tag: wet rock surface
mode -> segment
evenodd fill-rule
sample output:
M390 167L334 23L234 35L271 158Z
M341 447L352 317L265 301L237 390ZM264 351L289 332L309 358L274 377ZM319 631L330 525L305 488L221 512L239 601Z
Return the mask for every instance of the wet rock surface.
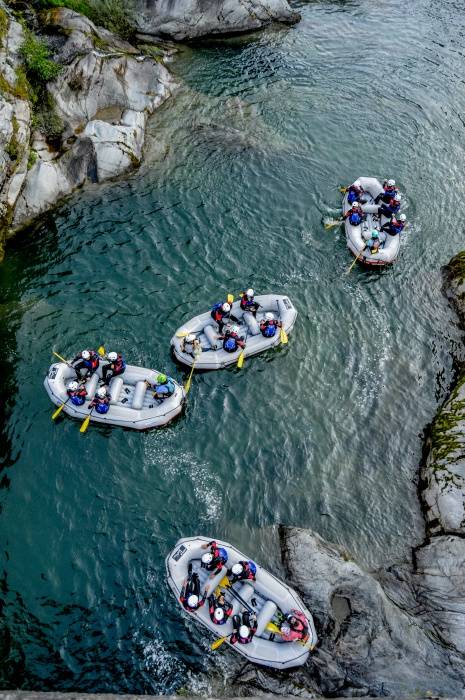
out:
M140 30L155 35L180 40L192 39L212 35L245 32L259 29L274 22L295 23L300 19L300 15L289 7L287 0L193 0L187 4L184 0L139 0L137 18Z

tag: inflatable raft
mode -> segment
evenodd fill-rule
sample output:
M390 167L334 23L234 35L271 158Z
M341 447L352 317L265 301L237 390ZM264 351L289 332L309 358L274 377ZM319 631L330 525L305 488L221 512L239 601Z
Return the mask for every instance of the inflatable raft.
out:
M98 414L94 409L90 417L91 422L124 427L140 430L164 426L172 420L181 412L185 398L184 387L175 382L175 393L162 401L153 398L153 391L147 388L145 378L153 385L159 372L154 370L128 365L123 374L111 379L109 386L111 398L109 410L106 414ZM76 371L66 363L55 363L50 368L44 382L45 388L52 402L57 405L66 404L62 410L74 418L84 420L89 414L89 404L96 392L101 376L101 367L86 381L87 398L83 406L77 406L68 400L67 389L70 382L76 379Z
M209 612L208 601L195 612L188 612L218 637L228 636L226 643L253 663L281 669L299 666L305 663L311 651L317 643L317 637L312 616L295 591L257 564L256 581L237 582L232 585L232 592L226 587L219 587L224 593L226 600L232 604L233 610L226 624L219 625L212 623ZM226 574L226 566L212 578L208 571L201 567L201 557L207 550L201 548L211 540L205 537L199 536L180 539L166 559L166 566L168 582L174 594L179 601L184 581L187 577L189 564L193 565L191 570L198 573L201 585L201 594L208 590L207 597L216 590ZM277 627L289 611L297 611L305 617L308 624L308 638L304 641L284 641L279 634L272 632L270 628ZM233 631L232 616L251 609L257 614L257 629L251 643L230 645L229 638ZM240 561L249 559L233 546L228 543L216 540L218 547L223 547L228 553L227 567L229 568Z
M280 335L279 331L271 338L264 337L260 331L259 325L266 312L271 312L277 320L281 321L283 328L288 335L293 328L297 315L297 311L287 296L275 295L265 295L255 296L255 301L261 305L255 317L250 311L243 311L240 307L240 301L235 301L232 305L230 315L238 320L239 335L244 337L246 343L244 353L245 358L258 354L280 344ZM196 369L203 370L215 370L236 364L241 351L240 347L233 353L225 352L222 341L218 339L219 333L218 325L212 318L209 311L191 319L179 328L171 340L171 345L176 359L185 365L192 366L195 358L191 355L183 352L183 340L181 336L190 333L195 334L201 344L202 352L197 358L195 365Z
M347 244L354 256L358 257L371 236L371 232L374 228L379 231L383 225L390 220L384 216L378 217L378 209L380 205L374 203L374 199L383 192L383 187L377 178L360 177L353 184L363 188L364 192L360 200L365 217L360 225L354 226L349 222L349 218L345 219L345 228ZM364 264L372 266L383 266L394 262L398 256L400 245L400 235L394 235L386 234L386 241L376 254L372 254L368 248L361 254L359 261ZM348 202L348 192L343 199L343 214L347 213L351 206Z

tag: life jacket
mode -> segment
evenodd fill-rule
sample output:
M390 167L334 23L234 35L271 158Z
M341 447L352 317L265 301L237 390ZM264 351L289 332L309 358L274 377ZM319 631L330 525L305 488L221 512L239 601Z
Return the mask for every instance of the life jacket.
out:
M170 378L168 378L166 383L154 385L154 390L156 394L161 395L160 398L168 398L174 394L175 390L175 386L173 380Z
M356 212L352 212L349 216L349 221L351 225L356 226L360 225L361 221L362 221L362 217L358 211L354 211Z
M116 361L112 362L111 365L114 375L123 373L126 368L126 364L124 359L122 355L118 354Z
M94 371L99 367L99 356L94 351L90 351L90 356L89 360L83 360L85 367Z
M396 202L393 198L388 202L387 206L390 212L394 214L398 212L400 208L400 202Z
M390 231L391 235L396 235L401 233L404 227L404 223L402 222L396 221L396 223L395 224L392 220L390 226Z
M106 414L109 410L109 397L102 398L104 399L98 398L96 399L95 410L100 414Z
M264 337L272 337L276 334L277 328L277 323L274 319L260 323L260 330Z
M211 541L209 544L210 548L210 552L213 557L212 563L204 568L209 568L210 571L216 568L221 564L222 565L226 563L228 559L228 554L226 550L222 547L218 547L216 541Z
M223 311L222 307L224 302L218 302L212 307L211 314L212 318L216 321L222 320L222 319L228 312Z
M223 349L227 352L231 353L236 351L238 347L237 339L233 335L229 335L224 339L223 344Z
M67 392L70 399L73 404L77 406L82 406L85 402L86 397L87 393L85 389L82 388L75 391L68 390Z
M209 607L209 611L210 617L213 623L218 625L222 625L227 623L232 613L232 605L226 601L224 605L222 605L217 602ZM222 609L224 613L224 616L222 620L215 620L214 614L216 609Z
M253 298L251 299L250 299L244 294L241 299L240 304L240 308L244 310L247 310L248 308L256 306L256 303Z

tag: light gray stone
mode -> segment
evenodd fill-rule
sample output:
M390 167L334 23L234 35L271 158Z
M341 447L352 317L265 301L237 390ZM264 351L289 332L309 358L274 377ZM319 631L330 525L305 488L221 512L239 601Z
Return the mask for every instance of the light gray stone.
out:
M245 32L259 29L273 22L294 23L300 19L300 15L291 9L287 0L189 0L138 0L136 18L140 31L177 40L183 40L218 34Z

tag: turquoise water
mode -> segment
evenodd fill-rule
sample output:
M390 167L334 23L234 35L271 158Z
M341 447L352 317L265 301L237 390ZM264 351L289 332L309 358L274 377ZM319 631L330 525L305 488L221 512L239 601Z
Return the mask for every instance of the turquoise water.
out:
M171 692L229 655L209 655L207 634L182 616L164 579L164 558L178 537L198 532L231 540L267 567L280 572L276 530L278 522L311 528L352 550L363 564L374 567L407 555L423 533L415 482L422 446L421 433L445 395L453 374L452 356L459 354L460 333L441 293L440 267L464 245L462 220L465 105L464 13L460 3L388 0L381 7L368 1L299 3L303 20L296 26L184 49L170 67L180 82L179 94L152 118L146 163L132 178L79 192L35 231L12 240L0 272L4 393L2 500L2 687L146 693ZM42 381L55 350L67 356L88 345L122 350L131 363L160 368L183 380L187 375L170 357L169 340L175 327L217 300L251 285L258 291L288 293L300 313L288 346L247 361L243 369L195 375L186 414L167 429L143 434L92 426L83 437L76 422L66 418L54 425ZM356 268L346 276L351 259L341 230L324 231L323 221L339 215L339 186L363 174L395 177L404 193L409 226L397 265L380 273Z

